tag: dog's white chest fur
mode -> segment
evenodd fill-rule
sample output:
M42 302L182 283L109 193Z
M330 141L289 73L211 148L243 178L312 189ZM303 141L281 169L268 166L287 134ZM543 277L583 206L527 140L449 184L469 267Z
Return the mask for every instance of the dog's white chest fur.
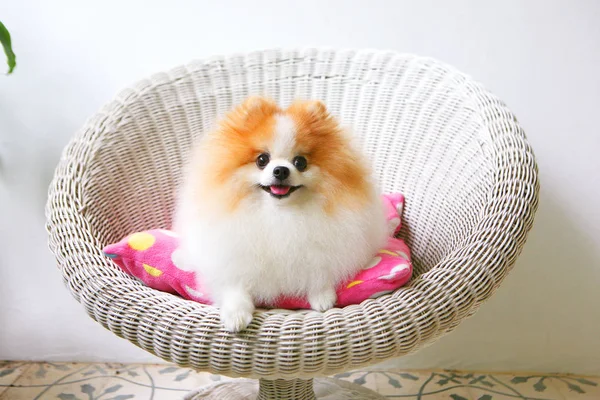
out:
M236 286L250 294L255 302L270 302L282 295L306 296L326 290L340 281L349 277L366 264L381 242L380 221L382 217L379 208L374 206L360 213L341 211L330 216L319 206L306 205L295 207L277 205L278 200L255 202L252 207L241 207L238 212L226 219L205 217L185 223L184 248L209 287L225 292L227 287ZM220 293L214 293L213 297L217 299Z

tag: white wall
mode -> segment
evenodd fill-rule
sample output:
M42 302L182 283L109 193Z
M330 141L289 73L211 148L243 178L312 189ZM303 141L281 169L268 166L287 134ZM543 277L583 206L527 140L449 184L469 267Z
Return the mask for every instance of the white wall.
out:
M135 1L19 0L0 4L0 18L12 31L19 64L13 77L0 77L0 129L2 173L0 193L0 359L106 360L135 361L155 359L107 332L89 318L63 287L52 257L46 249L43 210L46 189L60 149L89 116L121 88L150 73L213 54L266 48L320 45L357 48L385 48L437 57L476 77L507 102L520 119L538 156L543 190L536 225L518 265L496 296L457 330L422 352L395 362L410 367L434 367L559 371L600 374L600 216L598 202L600 195L600 135L597 115L600 105L600 2L594 1L328 1L254 1L207 2L191 1Z

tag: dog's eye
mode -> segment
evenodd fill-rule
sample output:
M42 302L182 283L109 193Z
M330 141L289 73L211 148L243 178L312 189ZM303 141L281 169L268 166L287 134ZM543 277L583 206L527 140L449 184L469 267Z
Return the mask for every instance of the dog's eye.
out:
M257 157L256 162L257 166L261 169L265 168L269 162L270 160L269 154L263 153Z
M293 159L293 164L296 168L297 170L301 172L305 170L307 167L307 162L306 158L301 156L298 156Z

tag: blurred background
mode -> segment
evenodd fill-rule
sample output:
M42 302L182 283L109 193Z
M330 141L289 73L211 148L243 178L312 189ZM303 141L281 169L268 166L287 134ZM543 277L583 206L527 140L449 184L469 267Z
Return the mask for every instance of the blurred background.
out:
M497 294L456 331L414 355L386 362L396 367L565 372L600 375L600 122L600 2L595 0L561 1L538 0L470 1L251 1L132 1L20 0L0 3L0 19L11 32L18 65L12 76L0 76L0 359L87 361L149 362L161 361L115 336L92 321L64 287L46 243L44 208L47 188L63 146L84 122L120 89L152 73L212 55L279 47L378 48L434 57L451 64L475 78L504 100L518 117L538 157L542 190L536 223L520 260Z

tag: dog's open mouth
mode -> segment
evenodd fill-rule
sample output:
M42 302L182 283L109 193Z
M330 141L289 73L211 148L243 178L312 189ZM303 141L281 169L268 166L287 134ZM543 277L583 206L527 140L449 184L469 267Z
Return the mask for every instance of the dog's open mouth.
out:
M303 186L274 185L266 186L261 186L261 188L268 193L273 197L280 199L287 197L297 190Z

